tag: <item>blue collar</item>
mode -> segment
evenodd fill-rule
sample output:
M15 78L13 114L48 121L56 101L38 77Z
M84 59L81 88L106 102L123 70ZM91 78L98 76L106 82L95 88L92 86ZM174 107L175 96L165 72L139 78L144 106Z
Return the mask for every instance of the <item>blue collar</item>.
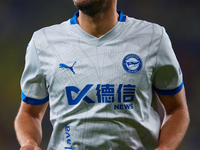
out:
M77 17L79 16L79 12L78 10L70 20L71 25L78 24L77 21ZM118 11L117 9L117 11L119 15L119 20L117 21L121 22L125 22L126 20L126 16L121 12L123 11Z

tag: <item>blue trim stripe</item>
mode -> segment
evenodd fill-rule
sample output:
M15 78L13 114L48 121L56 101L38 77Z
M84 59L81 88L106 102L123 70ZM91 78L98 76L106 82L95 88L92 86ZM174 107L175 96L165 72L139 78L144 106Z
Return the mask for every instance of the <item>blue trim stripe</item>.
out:
M119 15L119 20L117 21L121 22L125 22L126 20L126 16L121 12L123 11L117 11Z
M71 25L79 24L77 22L77 17L79 16L79 12L78 10L70 20ZM121 12L123 11L118 11L117 9L117 11L119 15L119 20L117 21L121 22L125 22L126 20L126 16Z
M173 95L178 93L182 90L183 86L183 81L180 86L174 89L170 90L163 90L159 89L154 86L153 85L153 89L159 94L164 95Z
M77 24L78 24L77 21L77 17L79 16L79 12L78 10L70 20L70 22L72 25Z
M47 98L42 99L38 100L40 99L35 99L27 97L23 92L21 92L21 96L22 100L23 101L29 104L36 105L40 105L45 104L48 100L49 102L49 96L45 97Z

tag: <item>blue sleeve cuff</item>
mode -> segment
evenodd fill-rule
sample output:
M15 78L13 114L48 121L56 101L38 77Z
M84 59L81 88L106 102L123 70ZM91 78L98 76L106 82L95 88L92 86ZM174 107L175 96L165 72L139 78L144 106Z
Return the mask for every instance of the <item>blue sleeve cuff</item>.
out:
M178 93L182 90L183 86L183 81L180 86L174 89L168 90L163 90L159 89L154 86L153 85L153 90L155 90L158 94L165 95L173 95Z
M21 96L22 100L23 101L29 104L36 105L40 105L45 104L48 100L49 102L49 96L45 97L47 98L41 99L35 99L27 97L23 92L21 92Z

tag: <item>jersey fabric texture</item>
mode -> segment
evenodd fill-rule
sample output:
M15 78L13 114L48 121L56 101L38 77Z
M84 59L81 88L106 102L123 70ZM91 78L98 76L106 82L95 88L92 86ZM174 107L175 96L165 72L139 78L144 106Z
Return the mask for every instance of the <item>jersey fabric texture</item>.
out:
M182 75L179 64L173 51L170 40L163 27L155 24L125 16L122 12L118 11L120 15L119 20L115 27L99 38L97 38L83 31L77 23L78 12L71 19L60 24L44 28L34 33L27 49L25 67L21 80L22 100L27 103L35 105L45 104L49 100L50 110L50 118L53 128L52 135L48 146L48 150L61 150L65 149L82 150L144 150L142 149L152 150L156 148L158 144L158 140L161 124L157 109L155 92L165 95L172 95L178 93L183 87Z

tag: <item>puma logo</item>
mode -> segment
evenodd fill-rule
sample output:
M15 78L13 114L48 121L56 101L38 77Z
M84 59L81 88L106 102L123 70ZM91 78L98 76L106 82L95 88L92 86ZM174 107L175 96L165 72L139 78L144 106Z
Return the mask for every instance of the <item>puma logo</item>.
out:
M75 73L73 69L74 65L75 65L76 61L75 61L72 66L68 66L62 63L59 64L59 68L63 68L70 69L73 73L74 75Z

